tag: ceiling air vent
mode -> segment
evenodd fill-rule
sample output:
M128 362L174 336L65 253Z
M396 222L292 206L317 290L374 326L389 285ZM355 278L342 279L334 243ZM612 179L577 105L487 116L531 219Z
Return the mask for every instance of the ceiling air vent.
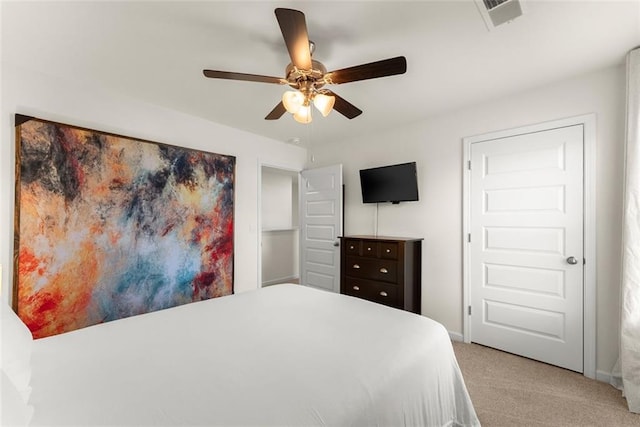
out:
M502 24L513 20L522 15L522 6L520 0L475 0L477 6L489 30L490 30Z

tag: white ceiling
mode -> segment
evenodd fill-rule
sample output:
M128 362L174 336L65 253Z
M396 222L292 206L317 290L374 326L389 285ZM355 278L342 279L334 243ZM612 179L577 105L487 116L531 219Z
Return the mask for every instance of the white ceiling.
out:
M624 62L625 53L640 44L640 0L596 1L523 0L524 16L488 32L474 0L449 0L445 1L269 1L55 2L2 2L2 61L56 76L80 84L97 85L128 96L285 142L297 137L304 144L341 140L424 119L429 116L485 101ZM201 74L204 68L283 77L285 66L290 62L275 16L275 7L295 8L305 12L310 39L316 43L315 58L332 70L402 55L406 56L409 70L403 75L334 86L330 88L365 112L351 121L334 112L326 119L317 114L311 125L299 125L287 114L277 121L264 121L264 117L279 101L286 87L261 83L208 79Z

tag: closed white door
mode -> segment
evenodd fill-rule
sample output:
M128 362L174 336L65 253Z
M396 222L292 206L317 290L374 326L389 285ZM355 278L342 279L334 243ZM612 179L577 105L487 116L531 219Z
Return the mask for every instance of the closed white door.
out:
M300 271L300 284L339 293L340 289L340 251L338 238L342 233L342 165L332 166L302 171L300 175Z
M479 142L471 143L470 226L470 243L471 341L576 371L583 372L583 196L583 124Z

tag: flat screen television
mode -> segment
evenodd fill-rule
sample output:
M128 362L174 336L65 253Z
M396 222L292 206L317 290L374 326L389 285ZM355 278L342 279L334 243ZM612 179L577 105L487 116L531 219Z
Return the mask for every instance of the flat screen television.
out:
M405 163L360 170L360 177L363 203L375 203L390 202L395 204L406 201L418 201L418 194L416 162Z

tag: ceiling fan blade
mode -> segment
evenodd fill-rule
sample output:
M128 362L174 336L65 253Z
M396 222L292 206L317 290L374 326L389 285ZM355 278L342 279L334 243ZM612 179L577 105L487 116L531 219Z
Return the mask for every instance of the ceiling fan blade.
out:
M362 110L359 109L350 103L333 92L329 90L325 90L325 95L335 96L335 102L333 108L335 110L349 119L352 119L362 114Z
M282 8L276 8L275 12L283 37L293 65L302 70L308 70L312 69L311 55L305 17L303 13L297 10Z
M407 67L406 58L403 56L387 59L334 71L325 74L325 80L331 84L338 84L389 76L405 73Z
M286 111L286 110L282 101L265 117L265 120L276 120L280 118Z
M210 70L203 70L204 77L233 80L247 81L267 83L282 84L286 84L286 80L276 77L241 73Z

